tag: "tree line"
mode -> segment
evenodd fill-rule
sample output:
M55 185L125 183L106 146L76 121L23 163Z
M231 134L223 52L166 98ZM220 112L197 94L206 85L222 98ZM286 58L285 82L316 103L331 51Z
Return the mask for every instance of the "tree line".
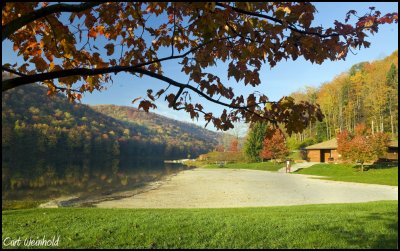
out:
M29 85L12 90L2 94L2 160L12 163L24 159L32 160L39 159L57 160L62 161L87 158L96 161L102 161L113 158L147 160L156 160L186 158L190 156L195 157L212 149L216 144L216 135L211 132L204 133L201 129L187 124L180 135L180 124L176 121L165 119L157 115L151 115L157 117L159 124L152 123L152 118L146 120L142 118L135 123L134 118L129 121L122 121L94 110L90 106L74 103L70 103L60 95L49 97L43 94L44 88L34 85ZM96 107L106 113L112 110L117 114L126 113L130 109L113 106L108 108L102 107ZM136 112L132 109L131 114Z
M314 104L319 104L324 116L323 122L310 123L308 127L301 133L294 134L288 140L289 146L293 149L330 139L334 137L339 133L346 130L354 134L357 124L364 124L370 129L372 134L379 132L389 133L393 139L398 137L398 51L395 51L389 56L381 60L377 60L372 62L364 62L354 65L346 72L339 75L329 82L322 84L319 88L307 87L290 95L298 102L306 100Z
M343 153L343 159L362 163L382 156L389 139L398 139L398 51L394 51L389 57L371 62L364 62L354 65L346 72L339 75L329 82L322 84L319 88L307 87L290 95L297 103L307 101L315 105L319 104L325 119L311 123L303 132L289 136L282 125L275 127L271 124L258 122L252 124L246 138L244 146L244 153L250 161L260 161L264 159L286 158L289 154L289 150L298 150L310 145L336 137L340 138L340 149ZM368 133L370 134L370 139L360 138ZM357 144L366 147L356 147ZM366 145L374 145L369 147Z

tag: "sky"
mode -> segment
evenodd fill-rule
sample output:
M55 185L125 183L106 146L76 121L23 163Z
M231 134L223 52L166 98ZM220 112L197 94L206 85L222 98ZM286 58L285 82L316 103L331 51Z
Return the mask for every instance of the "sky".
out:
M307 86L319 87L322 83L332 80L337 75L348 70L351 66L360 62L381 59L398 49L398 24L380 26L379 32L368 38L371 43L371 47L354 50L356 56L349 52L345 61L326 61L320 65L311 63L300 57L295 61L289 60L279 62L272 70L268 64L263 65L260 72L261 84L255 88L246 87L240 83L236 83L233 78L227 80L227 65L221 62L213 69L214 73L218 73L223 83L233 87L236 95L247 95L255 91L265 94L273 101L279 100L282 96L286 96ZM146 95L146 90L151 88L156 91L167 86L149 77L140 78L134 78L131 74L121 73L113 77L113 84L107 84L107 90L85 94L82 99L82 103L93 105L98 104L112 104L137 107L138 103L132 104L132 100L138 97ZM332 26L335 20L344 22L346 13L350 10L356 10L359 16L369 11L368 7L373 6L384 14L398 11L398 3L372 2L347 2L333 3L321 2L314 4L318 12L312 24L321 25L325 28ZM156 103L158 108L151 111L165 116L201 126L205 126L205 121L201 119L192 121L188 113L181 111L174 111L167 107L167 102L160 98ZM186 83L189 78L180 72L179 64L172 62L162 66L166 75L181 83ZM17 57L13 51L9 40L2 43L2 58L3 64L10 61L14 63ZM224 108L200 99L193 95L193 100L201 103L205 109L219 115ZM215 131L211 123L206 128ZM153 22L162 22L163 20L158 19ZM241 134L245 134L244 129Z

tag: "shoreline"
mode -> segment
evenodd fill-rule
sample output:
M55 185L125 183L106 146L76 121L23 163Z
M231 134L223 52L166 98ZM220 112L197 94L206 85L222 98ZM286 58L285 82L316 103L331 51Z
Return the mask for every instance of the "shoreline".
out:
M145 182L138 184L134 187L127 190L124 190L112 192L106 195L87 195L83 196L79 193L70 195L61 196L50 200L46 202L39 205L38 208L52 208L75 207L96 207L95 204L104 202L109 201L118 200L135 196L142 193L157 189L164 183L172 177L177 175L181 172L188 171L184 170L177 173L173 173L169 175L164 176L159 180Z
M393 186L333 181L320 179L310 176L290 175L282 173L242 169L214 169L197 168L183 171L163 182L153 189L143 191L130 197L100 202L92 205L102 208L215 208L248 207L280 206L337 203L352 203L385 200L398 200L398 186Z

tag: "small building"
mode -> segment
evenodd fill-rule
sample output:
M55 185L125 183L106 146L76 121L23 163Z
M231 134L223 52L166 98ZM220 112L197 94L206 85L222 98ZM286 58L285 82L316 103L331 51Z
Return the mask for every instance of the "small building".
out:
M337 151L337 139L333 137L333 139L309 146L304 149L307 151L307 161L314 162L340 162L340 155ZM385 159L391 161L398 161L398 140L391 140L388 145L387 154L379 159Z
M307 152L307 161L314 162L337 162L339 158L339 155L337 151L337 140L338 139L334 138L333 139L309 146L305 148Z
M392 140L391 142L390 140L385 158L388 160L393 161L398 161L398 140Z

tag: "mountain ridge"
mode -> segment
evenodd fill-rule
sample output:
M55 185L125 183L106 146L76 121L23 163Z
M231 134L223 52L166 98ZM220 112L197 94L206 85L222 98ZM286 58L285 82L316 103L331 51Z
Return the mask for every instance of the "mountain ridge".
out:
M194 157L213 149L218 142L220 134L186 122L180 121L161 115L153 113L147 113L128 106L106 105L98 105L94 106L77 103L70 103L65 96L59 94L49 97L45 94L47 88L34 84L10 90L2 94L2 110L3 154L20 158L24 152L29 152L36 156L41 156L71 154L82 156L89 154L118 156L122 155L130 157L134 156L138 158L147 154L146 158L161 157L168 159Z

